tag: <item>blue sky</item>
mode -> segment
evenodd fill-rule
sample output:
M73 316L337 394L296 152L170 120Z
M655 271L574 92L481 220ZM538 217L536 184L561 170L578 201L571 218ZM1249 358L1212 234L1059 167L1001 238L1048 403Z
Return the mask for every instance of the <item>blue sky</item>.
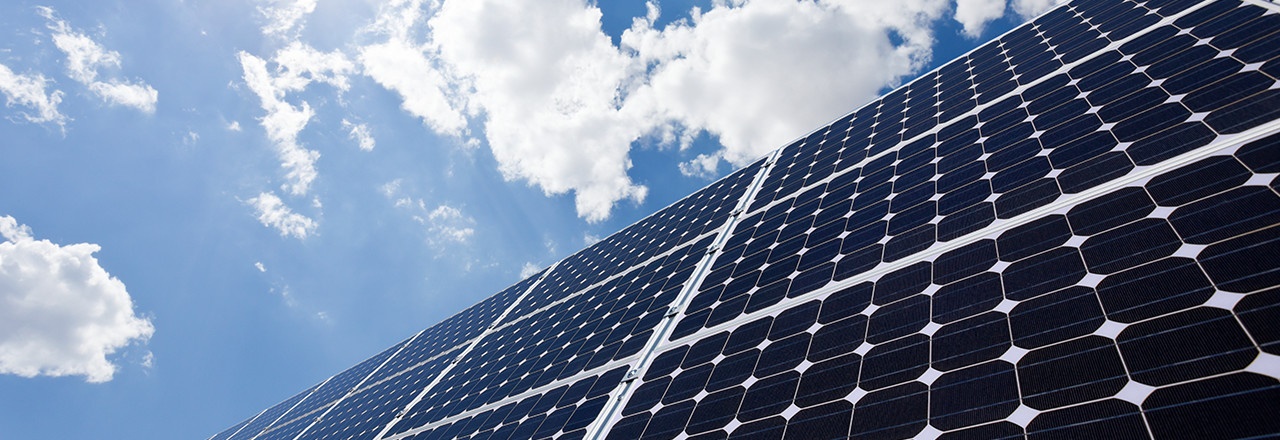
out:
M751 160L846 113L884 91L968 50L1047 8L1052 0L832 0L587 2L236 0L41 2L21 0L0 4L0 221L0 438L205 438L520 280L522 273L541 268L677 200Z

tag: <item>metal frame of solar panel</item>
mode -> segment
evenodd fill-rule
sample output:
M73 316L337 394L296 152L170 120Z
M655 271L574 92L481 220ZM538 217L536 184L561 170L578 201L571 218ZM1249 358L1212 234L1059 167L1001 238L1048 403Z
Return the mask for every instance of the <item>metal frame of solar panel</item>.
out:
M1280 264L1280 7L1258 0L1081 0L1060 6L530 278L211 438L215 439L368 438L393 439L936 438L1231 438L1280 436Z

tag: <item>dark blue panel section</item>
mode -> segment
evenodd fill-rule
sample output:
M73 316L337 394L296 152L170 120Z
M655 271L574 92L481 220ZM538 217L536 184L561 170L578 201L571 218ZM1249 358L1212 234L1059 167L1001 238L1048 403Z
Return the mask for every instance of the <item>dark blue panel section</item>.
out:
M599 368L612 361L636 354L643 344L629 344L631 340L647 341L659 320L689 277L712 237L708 237L596 287L583 294L570 297L511 325L503 326L487 336L434 387L424 397L392 431L403 432L425 423L457 415L472 409L493 404L535 388L545 387L579 373Z
M1264 353L1280 353L1280 270L1280 185L1276 135L1230 138L1280 118L1280 14L1236 0L1075 0L783 147L760 188L712 259L658 354L636 382L607 438L909 438L936 428L941 438L1266 437L1280 430L1265 416L1276 412L1276 380L1242 371ZM400 345L218 436L274 438L361 438L393 423L392 433L419 432L411 438L582 438L630 366L620 363L639 352L691 277L706 249L763 165L761 160L558 264L520 305L514 302L535 280L529 279L425 331L394 356ZM452 357L448 351L474 339L514 303L514 311L398 420L401 411ZM1132 382L1157 388L1138 405L1114 397ZM1006 421L1021 404L1041 412L1016 424ZM1126 188L1098 189L1126 174L1133 178ZM1216 156L1186 160L1210 145L1222 145ZM1044 215L1046 204L1085 198ZM1170 22L1161 19L1199 8ZM1176 156L1187 165L1166 166Z
M247 424L235 434L228 433L227 439L250 439L257 435L270 426L276 421L287 411L292 408L313 392L318 385L297 394L286 400L268 409L257 415L255 419L245 421Z

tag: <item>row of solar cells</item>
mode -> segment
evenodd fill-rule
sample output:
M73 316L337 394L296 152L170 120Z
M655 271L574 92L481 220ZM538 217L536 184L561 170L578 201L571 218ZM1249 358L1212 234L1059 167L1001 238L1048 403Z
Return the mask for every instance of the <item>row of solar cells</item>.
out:
M1128 37L1166 16L1181 12L1186 2L1178 7L1156 5L1150 10L1130 2L1102 1L1071 4L1086 20L1074 14L1071 9L1057 10L926 75L849 115L784 150L782 165L791 166L798 161L809 169L783 174L775 171L765 191L777 193L772 197L756 197L751 211L825 178L834 158L819 154L824 161L805 162L800 157L813 159L819 143L834 145L846 152L840 160L847 167L863 159L867 153L874 155L929 131L936 125L945 124L981 105L1000 97L1020 85L1032 84L1067 63L1074 62L1093 51L1075 51L1063 44L1079 45L1088 42L1088 48L1095 50ZM801 154L795 152L803 145L809 148ZM974 91L986 92L975 100ZM1105 35L1090 27L1097 26Z
M1238 71L1245 65L1231 57L1200 57L1232 64L1237 73L1206 80L1203 67L1176 55L1194 51L1193 42L1178 37L1195 34L1206 21L1215 32L1223 31L1220 21L1263 23L1280 31L1280 15L1249 5L1214 17L1219 8L1206 8L1179 19L1191 34L1182 34L1165 26L1015 95L1004 99L948 127L866 162L862 168L852 167L744 219L733 232L672 338L728 321L740 314L768 307L787 295L798 296L834 280L841 280L987 226L999 218L1004 220L1056 201L1064 194L1078 193L1133 170L1206 145L1218 136L1209 127L1229 134L1267 121L1253 117L1245 124L1234 113L1279 98L1276 79L1255 70ZM1280 46L1280 33L1254 35L1252 41L1232 33L1200 35L1209 45L1226 35L1223 52L1242 44ZM863 161L846 151L830 148L819 152L816 161L825 169ZM777 167L769 176L794 175L802 170ZM1124 84L1125 92L1096 93L1107 85ZM1124 76L1114 70L1138 70L1134 62L1148 69ZM1251 114L1280 115L1280 100L1267 112ZM1215 121L1229 121L1229 127L1213 126ZM749 302L744 293L760 290ZM1168 59L1179 59L1174 65L1160 63ZM1170 45L1186 46L1181 53ZM1121 62L1122 52L1133 56Z
M944 438L1068 438L1102 436L1118 438L1239 438L1280 433L1280 386L1275 372L1250 369L1262 352L1280 356L1280 282L1280 176L1280 135L1273 135L1225 155L1210 157L1075 206L1064 214L1050 215L868 281L792 305L777 314L744 318L739 324L692 341L667 344L645 373L608 437L620 439L705 438L909 438L930 430Z
M1068 75L1057 75L1047 81L939 131L935 142L950 141L943 152L1014 127L1018 128L997 141L1016 141L1085 113L1089 108L1109 106L1095 111L1107 124L1122 122L1146 104L1194 92L1186 101L1194 112L1206 112L1265 88L1269 83L1256 69L1276 75L1280 43L1275 33L1280 27L1275 14L1263 15L1263 9L1252 5L1223 14L1223 9L1238 6L1238 1L1214 3L1154 32L1071 69ZM852 122L872 120L859 115L877 111L876 102L785 149L780 164L788 170L774 170L764 188L774 196L756 197L752 211L825 179L830 172L843 170L865 159L865 138L856 127L847 133ZM1119 128L1127 143L1141 135L1139 119ZM932 90L927 76L899 90ZM1245 128L1230 126L1230 118L1222 118L1222 129L1237 132ZM1060 144L1061 129L1041 141ZM1031 84L1042 77L1019 76L1021 84ZM965 65L961 59L942 68L939 72ZM1219 96L1214 93L1242 85L1247 87ZM1204 131L1184 127L1185 135L1195 136ZM1028 118L1037 123L1030 126L1016 125ZM999 48L994 42L978 51ZM1195 26L1190 34L1173 35ZM1020 28L1009 35L1016 34L1031 28ZM974 129L980 121L984 130ZM951 163L965 163L959 157ZM974 109L970 106L956 116ZM1219 81L1233 75L1232 81ZM881 152L872 148L871 156ZM832 170L838 158L840 166ZM1219 55L1230 50L1231 56ZM1077 124L1089 123L1082 118ZM1213 83L1217 88L1204 88ZM1159 155L1153 151L1144 154Z
M408 438L414 440L467 438L476 439L512 439L557 438L567 440L584 438L588 427L598 416L608 399L608 395L621 381L627 369L624 365L597 375L592 375L542 393L526 397L419 432Z
M605 281L627 270L698 238L716 231L722 226L758 173L763 161L759 161L730 175L586 249L564 259L512 314L508 321L524 316L531 312L595 284Z
M518 322L502 327L484 339L391 430L390 434L399 434L488 406L495 406L508 399L571 379L578 375L605 369L640 352L705 253L714 237L706 238L625 274L582 295L578 295Z
M376 383L392 375L402 374L429 359L455 349L476 337L537 280L539 274L518 283L396 345L391 347L318 385L264 411L253 418L212 437L216 440L249 439L267 432L262 438L293 438L288 433L295 434L310 425L321 412L352 391L363 382Z

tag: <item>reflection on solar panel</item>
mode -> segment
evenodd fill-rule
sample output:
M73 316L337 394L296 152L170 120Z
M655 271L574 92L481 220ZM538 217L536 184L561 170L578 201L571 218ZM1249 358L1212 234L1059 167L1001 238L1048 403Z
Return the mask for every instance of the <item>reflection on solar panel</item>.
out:
M396 439L591 439L1078 438L1235 438L1280 436L1280 195L1280 7L1255 0L1080 0L1061 6L487 300L213 437L220 439L367 438Z

